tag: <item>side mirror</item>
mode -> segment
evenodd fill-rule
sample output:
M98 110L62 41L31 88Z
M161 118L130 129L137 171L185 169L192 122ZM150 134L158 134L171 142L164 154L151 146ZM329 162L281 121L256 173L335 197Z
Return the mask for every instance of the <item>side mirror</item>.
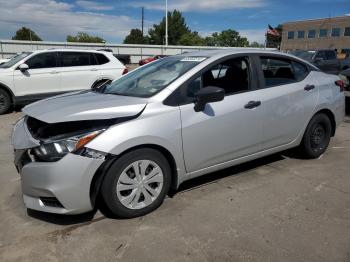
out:
M196 100L194 110L197 112L203 111L207 103L214 102L222 101L224 98L225 94L225 90L221 88L213 86L208 86L206 87L201 89L195 94L195 98Z
M20 65L18 66L20 67L18 67L21 72L24 72L28 70L29 68L30 67L26 64L24 63Z

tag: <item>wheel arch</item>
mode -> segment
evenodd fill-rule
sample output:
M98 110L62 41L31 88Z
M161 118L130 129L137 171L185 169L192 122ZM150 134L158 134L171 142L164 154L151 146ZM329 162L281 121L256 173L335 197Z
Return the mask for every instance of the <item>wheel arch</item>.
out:
M171 170L171 180L170 191L174 191L178 188L179 184L179 179L177 169L177 165L174 157L169 150L162 146L155 144L142 144L129 148L122 152L118 155L113 155L108 158L100 167L96 172L92 179L90 186L90 197L92 206L95 206L96 200L99 194L101 185L104 177L113 163L123 155L135 150L148 148L156 150L162 153L167 160L170 166ZM173 192L169 192L170 194Z
M114 81L108 77L101 77L97 79L96 79L94 83L92 84L91 88L94 88L96 84L106 81Z

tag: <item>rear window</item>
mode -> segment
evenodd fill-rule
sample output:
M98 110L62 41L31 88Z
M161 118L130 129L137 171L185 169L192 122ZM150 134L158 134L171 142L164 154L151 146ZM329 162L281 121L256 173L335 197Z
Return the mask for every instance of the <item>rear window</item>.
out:
M98 53L95 54L95 55L99 65L105 64L109 62L109 60L105 55Z
M61 66L66 67L84 66L95 65L97 64L96 60L92 53L84 52L62 52L60 53L61 61Z
M283 59L276 58L262 57L261 60L261 67L263 71L265 82L265 87L271 87L275 86L288 84L297 82L303 80L308 74L308 70L306 66L300 63Z

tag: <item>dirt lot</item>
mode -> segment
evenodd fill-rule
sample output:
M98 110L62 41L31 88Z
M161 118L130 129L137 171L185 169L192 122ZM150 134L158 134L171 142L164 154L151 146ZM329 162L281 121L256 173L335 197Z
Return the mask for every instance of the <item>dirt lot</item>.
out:
M350 262L350 119L341 125L326 154L316 160L301 160L279 154L222 171L192 181L183 185L174 197L167 199L160 209L145 217L129 220L116 220L105 218L100 212L78 216L58 216L34 212L27 212L21 200L20 178L12 163L13 157L9 138L12 126L21 114L13 113L0 117L0 261L188 261L317 261L335 261Z

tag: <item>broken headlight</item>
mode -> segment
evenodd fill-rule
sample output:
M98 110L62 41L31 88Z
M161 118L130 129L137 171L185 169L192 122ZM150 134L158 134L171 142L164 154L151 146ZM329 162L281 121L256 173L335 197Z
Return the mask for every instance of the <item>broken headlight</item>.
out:
M95 131L88 133L77 135L59 140L47 142L43 142L39 147L32 149L31 153L38 161L53 162L59 160L69 153L74 152L81 149L88 143L104 131L104 129Z

